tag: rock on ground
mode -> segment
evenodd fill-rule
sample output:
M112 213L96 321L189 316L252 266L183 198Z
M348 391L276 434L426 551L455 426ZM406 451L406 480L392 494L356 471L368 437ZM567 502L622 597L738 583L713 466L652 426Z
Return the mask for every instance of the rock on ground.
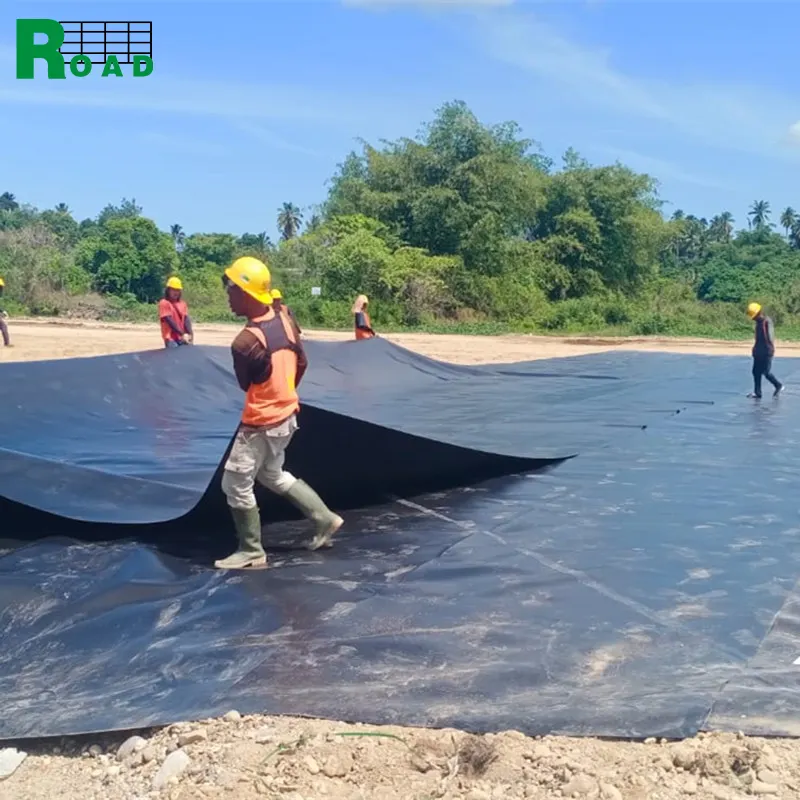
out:
M175 725L128 735L26 742L27 758L21 753L12 757L19 762L0 786L0 800L208 800L279 798L286 800L344 800L372 797L382 800L551 800L557 798L588 800L744 800L748 797L776 800L800 799L800 741L759 739L729 734L702 734L684 742L618 742L550 736L533 739L514 731L476 737L454 730L429 730L344 724L318 720L239 715L230 718Z

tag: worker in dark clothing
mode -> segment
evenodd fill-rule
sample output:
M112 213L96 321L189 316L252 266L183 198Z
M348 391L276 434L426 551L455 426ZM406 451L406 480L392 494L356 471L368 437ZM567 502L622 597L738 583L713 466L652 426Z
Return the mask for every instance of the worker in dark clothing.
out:
M762 398L762 377L766 378L774 387L774 396L778 395L783 389L783 385L772 373L772 362L775 351L774 327L771 318L765 315L760 304L754 302L749 304L747 311L748 317L755 322L755 340L752 350L753 364L752 373L754 381L754 392L747 397Z
M11 346L9 334L7 325L5 321L8 315L1 307L0 309L0 333L2 336L4 346ZM2 298L5 286L4 279L0 276L0 298Z

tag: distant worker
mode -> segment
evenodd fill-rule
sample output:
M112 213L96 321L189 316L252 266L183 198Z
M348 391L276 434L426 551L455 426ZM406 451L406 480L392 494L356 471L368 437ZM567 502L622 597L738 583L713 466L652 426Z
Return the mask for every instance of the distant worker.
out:
M254 491L255 481L289 501L315 524L315 534L306 546L310 550L331 546L332 537L343 524L342 518L330 510L310 486L284 470L285 453L298 427L296 416L300 407L297 388L307 368L306 354L287 315L275 312L270 291L271 275L265 263L251 257L241 257L225 270L223 280L232 312L248 321L232 343L233 366L239 385L246 394L241 422L229 457L225 465L222 485L233 519L238 539L238 549L230 556L215 562L215 566L222 569L263 568L267 566L267 557L262 545L260 515Z
M774 396L778 395L784 387L782 383L773 375L771 370L775 349L774 327L771 318L765 315L760 304L754 302L749 304L747 311L748 317L755 322L755 339L752 351L753 362L752 373L754 381L754 392L747 397L756 398L762 398L762 377L766 378L774 387Z
M352 308L352 312L354 316L355 338L358 340L372 338L376 336L375 332L371 326L371 321L367 309L369 301L367 296L362 294L358 296Z
M278 314L282 310L287 314L297 329L298 335L303 338L301 330L295 316L290 307L283 302L283 295L279 289L276 288L271 290L271 296L273 299L272 306Z
M183 285L180 279L176 277L170 277L166 284L164 298L159 301L158 308L161 325L161 332L165 347L169 348L192 344L194 340L192 324L188 311L188 306L182 298Z
M8 328L5 320L8 318L8 314L4 309L0 308L0 332L2 335L4 346L11 346ZM5 285L4 279L0 276L0 299L3 296Z

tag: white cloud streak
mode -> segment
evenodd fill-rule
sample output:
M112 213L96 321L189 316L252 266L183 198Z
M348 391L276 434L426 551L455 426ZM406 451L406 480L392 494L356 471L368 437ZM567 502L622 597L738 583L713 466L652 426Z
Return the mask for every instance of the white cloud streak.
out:
M332 124L355 121L362 117L360 113L348 108L341 100L310 89L275 86L247 86L208 81L165 81L147 78L96 78L92 75L82 79L68 77L62 81L50 81L38 76L33 80L23 81L13 78L0 84L0 103L24 105L66 106L137 112L155 112L220 117L230 119L271 120L291 120Z
M800 103L796 98L762 87L727 85L700 81L680 84L663 80L642 79L614 67L610 50L587 46L567 38L529 12L510 9L487 12L474 11L475 32L479 41L492 57L537 77L549 86L559 89L566 100L648 120L665 128L671 128L711 145L766 156L796 160L799 154L787 147L785 133L791 121L797 119Z

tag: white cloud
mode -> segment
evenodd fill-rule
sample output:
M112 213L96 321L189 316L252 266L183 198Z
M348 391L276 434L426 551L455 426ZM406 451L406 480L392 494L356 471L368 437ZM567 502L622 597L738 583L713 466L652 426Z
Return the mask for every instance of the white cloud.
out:
M800 120L790 125L787 134L787 139L789 144L795 146L800 146Z
M363 119L364 113L345 99L307 88L231 84L223 82L162 80L155 78L102 78L91 75L84 79L68 78L63 81L48 81L44 77L28 81L17 80L12 76L8 81L0 82L0 104L66 106L135 112L160 112L173 114L211 116L235 120L291 120L329 124L350 123Z
M763 155L796 159L799 155L785 147L785 131L790 121L796 118L800 103L796 98L762 87L705 82L683 83L640 78L615 67L610 50L583 45L566 37L531 13L509 9L487 13L475 11L475 35L490 55L541 79L548 86L558 89L562 99L586 106L592 105L632 117L643 118L666 128L670 127L712 145Z

